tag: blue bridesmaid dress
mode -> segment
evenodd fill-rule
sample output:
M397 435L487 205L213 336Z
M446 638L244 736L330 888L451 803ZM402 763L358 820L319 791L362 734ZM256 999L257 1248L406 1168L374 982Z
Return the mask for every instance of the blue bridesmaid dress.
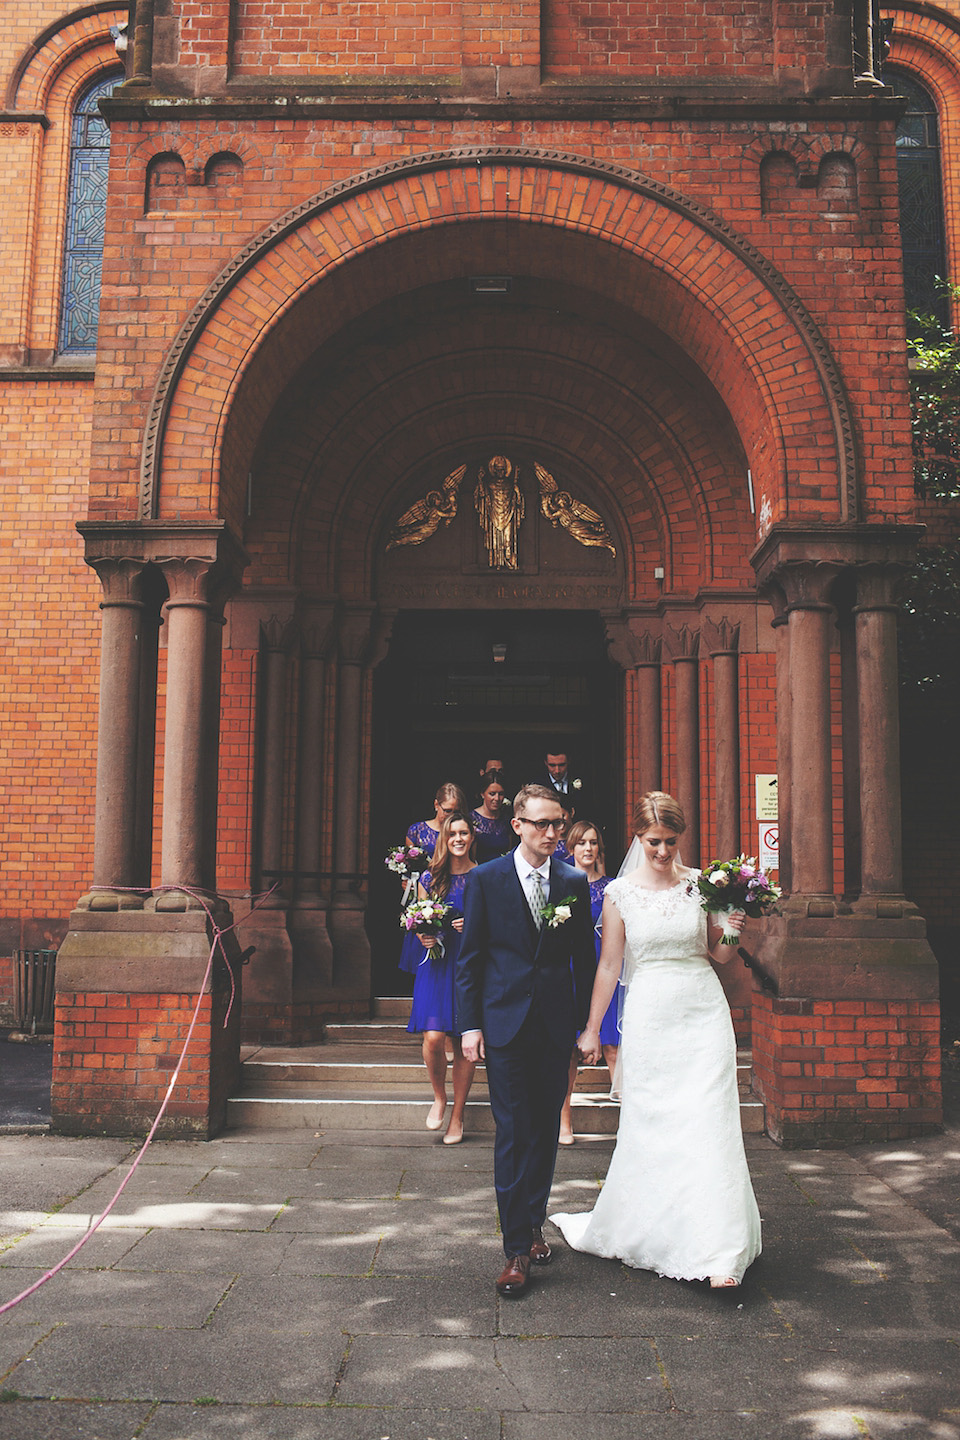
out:
M517 839L508 821L502 818L492 819L475 809L470 813L476 832L476 854L478 863L483 863L511 852L517 844Z
M411 825L406 833L406 841L408 845L417 846L424 851L423 866L424 873L433 856L439 832L435 830L425 821L419 821ZM412 931L404 931L398 967L403 972L415 975L424 950Z
M454 1024L454 983L455 965L461 943L461 934L452 928L452 920L463 915L462 905L465 875L453 875L444 903L453 908L445 921L442 934L444 954L436 957L426 951L410 931L419 955L419 962L415 971L411 1017L407 1029L409 1033L421 1033L427 1030L445 1032L452 1035L460 1035ZM428 874L422 877L421 884L426 892L430 893L432 877Z
M619 1028L619 999L620 987L619 982L602 1021L599 1034L602 1045L617 1046L621 1043ZM601 945L601 930L600 921L604 892L613 877L603 876L598 879L590 882L591 914L594 925L596 956L599 961Z

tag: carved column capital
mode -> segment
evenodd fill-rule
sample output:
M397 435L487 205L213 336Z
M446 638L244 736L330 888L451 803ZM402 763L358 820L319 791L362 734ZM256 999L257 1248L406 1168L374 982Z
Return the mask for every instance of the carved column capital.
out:
M668 625L664 625L662 645L664 658L673 663L684 662L695 662L698 658L699 653L700 633L698 628L683 624L676 628Z
M896 613L898 609L897 600L899 588L908 568L902 563L877 561L856 566L856 602L853 613L884 610Z
M261 647L268 652L289 655L295 649L299 636L299 627L295 621L285 620L274 615L265 621L261 621L260 628Z
M366 603L344 607L340 617L338 632L338 644L339 658L343 664L351 666L362 666L367 660L371 644L373 624L376 608L373 604Z
M776 578L783 592L788 612L799 609L834 610L832 592L835 581L846 567L839 563L827 560L791 560L779 567L776 573Z
M139 608L141 604L142 581L146 562L139 558L130 556L86 556L86 563L97 572L104 593L100 605L101 609L117 606L129 606Z
M700 630L702 641L711 657L722 655L737 655L739 651L739 642L740 622L731 622L726 616L719 621L702 620Z
M160 556L156 561L168 585L169 597L166 603L167 607L191 606L197 608L207 608L210 602L209 591L210 580L215 562L205 557L195 556Z
M332 602L323 604L309 601L302 609L299 618L299 633L302 653L306 659L326 661L330 656L335 642L335 627L336 607Z

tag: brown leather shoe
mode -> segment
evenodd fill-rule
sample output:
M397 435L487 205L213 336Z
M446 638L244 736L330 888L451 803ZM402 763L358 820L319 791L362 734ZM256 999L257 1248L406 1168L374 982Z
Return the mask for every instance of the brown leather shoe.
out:
M533 1238L529 1254L531 1263L538 1265L547 1265L552 1259L553 1253L551 1247L544 1237L541 1228L533 1229Z
M517 1255L508 1258L506 1265L496 1282L496 1286L498 1293L506 1298L520 1298L526 1291L529 1284L530 1256L526 1255Z

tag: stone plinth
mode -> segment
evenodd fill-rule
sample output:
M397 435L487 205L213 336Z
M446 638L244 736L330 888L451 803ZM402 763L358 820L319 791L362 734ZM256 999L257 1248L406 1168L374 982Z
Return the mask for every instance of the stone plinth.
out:
M184 1042L204 978L214 931L204 910L159 913L146 909L109 911L75 910L58 956L52 1111L52 1129L64 1134L143 1134L149 1129L164 1098ZM224 1127L227 1098L239 1081L240 991L241 955L233 933L223 936L229 967L218 948L210 979L202 991L200 1016L158 1135L210 1138ZM219 927L231 924L230 912L220 904L214 913Z
M936 960L926 939L924 921L905 904L900 918L864 914L815 917L801 913L795 896L784 905L785 914L766 919L751 952L776 986L776 996L755 988L751 1013L755 1088L765 1105L767 1131L773 1139L787 1147L828 1147L917 1136L938 1129L942 1120L939 1035L940 1014Z

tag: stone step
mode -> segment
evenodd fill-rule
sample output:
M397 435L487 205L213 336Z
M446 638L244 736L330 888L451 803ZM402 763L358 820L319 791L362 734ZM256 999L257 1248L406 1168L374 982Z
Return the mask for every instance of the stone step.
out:
M343 1091L322 1095L292 1086L243 1094L228 1099L228 1124L233 1127L293 1128L310 1127L320 1131L389 1129L409 1133L422 1131L430 1095L416 1099L385 1086L382 1094L371 1094L369 1090ZM620 1107L607 1096L574 1093L571 1111L576 1135L615 1135ZM466 1132L492 1136L494 1127L489 1105L472 1091L466 1108ZM763 1107L758 1101L742 1101L740 1108L743 1133L763 1133Z
M232 1125L290 1128L308 1127L331 1132L339 1129L421 1131L432 1096L420 1054L420 1037L406 1033L405 1025L410 1006L410 997L382 997L374 1002L375 1017L367 1022L329 1025L324 1044L300 1047L251 1046L243 1049L242 1090L228 1101L228 1122ZM614 1135L618 1126L619 1104L610 1098L607 1067L581 1065L572 1106L575 1133L586 1135ZM749 1051L740 1050L737 1067L742 1127L745 1133L762 1133L764 1126L763 1106L751 1094L751 1057ZM488 1105L485 1067L478 1068L468 1104L467 1131L477 1134L492 1135L493 1124Z

